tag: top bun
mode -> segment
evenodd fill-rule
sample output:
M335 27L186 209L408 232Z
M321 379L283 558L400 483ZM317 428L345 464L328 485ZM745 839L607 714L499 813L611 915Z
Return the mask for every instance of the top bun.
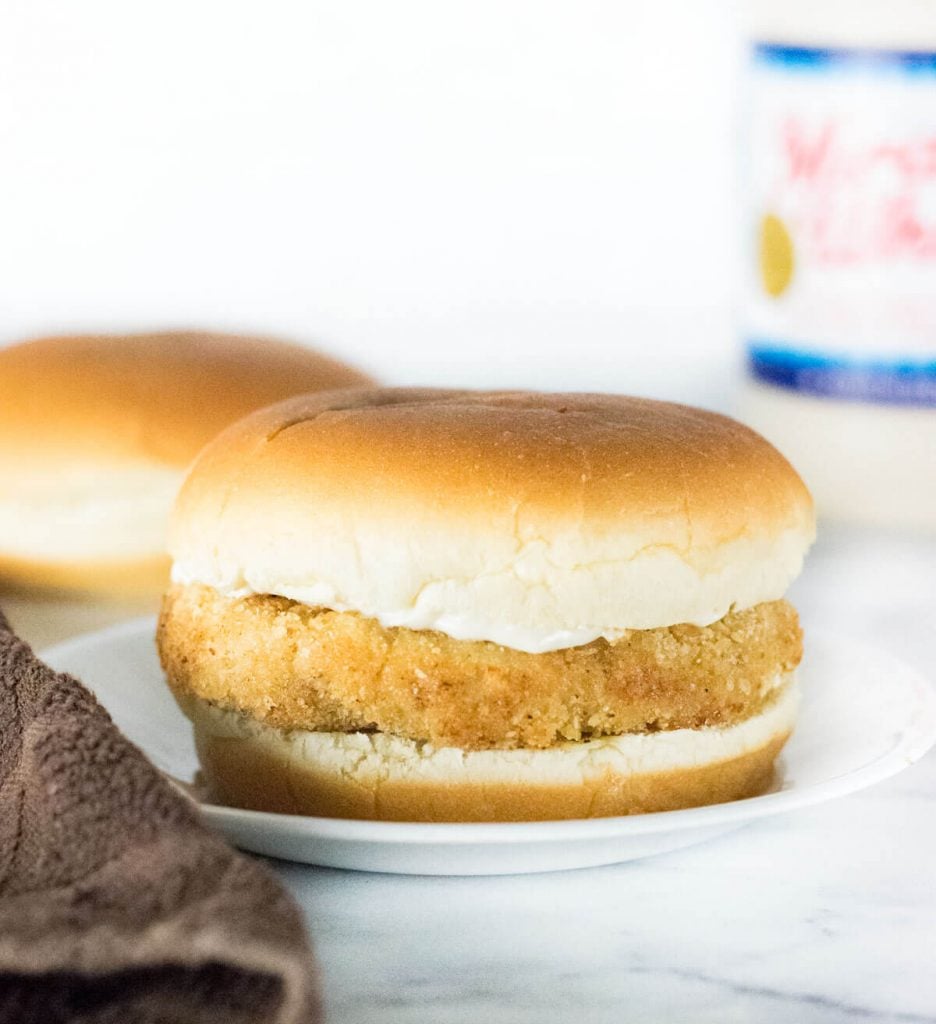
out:
M202 446L223 428L253 410L297 393L373 382L358 371L301 346L270 339L194 332L121 336L69 336L44 338L0 350L0 575L6 582L99 589L148 587L166 578L165 521L186 468Z
M791 465L757 433L724 416L674 404L610 395L378 389L295 398L256 413L226 430L201 453L178 496L170 531L173 578L182 583L204 583L228 594L267 593L376 618L385 625L440 630L459 639L488 640L532 652L575 646L630 630L716 621L729 611L780 598L798 571L815 531L812 499Z

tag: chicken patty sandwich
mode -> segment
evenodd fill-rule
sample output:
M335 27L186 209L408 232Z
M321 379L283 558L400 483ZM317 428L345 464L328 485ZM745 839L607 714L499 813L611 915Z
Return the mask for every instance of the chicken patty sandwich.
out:
M679 405L612 395L379 389L336 391L288 400L242 419L211 442L193 465L175 506L170 539L174 581L164 600L157 641L170 686L192 722L204 775L218 800L248 808L336 817L422 821L510 821L618 815L721 802L755 794L769 786L776 757L794 725L801 634L795 610L783 598L815 533L812 500L790 464L759 435L726 417Z

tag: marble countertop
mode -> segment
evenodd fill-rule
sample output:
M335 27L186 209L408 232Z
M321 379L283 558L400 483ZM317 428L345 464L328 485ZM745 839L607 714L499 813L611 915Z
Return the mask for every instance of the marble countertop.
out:
M779 1024L936 1023L936 754L932 754L891 781L821 807L755 823L705 844L655 858L603 868L530 876L483 878L437 878L369 875L270 862L305 907L321 968L329 1024L546 1024L563 1022L645 1024L772 1022ZM891 650L936 681L936 540L827 529L792 595L806 625L831 627ZM142 609L57 604L14 598L2 601L16 626L39 646Z

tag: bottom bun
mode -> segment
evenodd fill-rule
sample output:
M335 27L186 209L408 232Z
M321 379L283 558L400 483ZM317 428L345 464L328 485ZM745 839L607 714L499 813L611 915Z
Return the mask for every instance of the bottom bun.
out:
M357 819L435 822L501 822L603 817L679 809L740 799L764 792L773 781L774 761L792 731L799 696L792 678L787 678L765 711L729 727L625 735L562 745L544 750L465 750L438 748L385 734L285 732L193 698L188 703L204 779L214 798L226 804L263 811Z
M73 597L126 596L144 596L157 595L166 587L171 564L167 555L159 554L123 561L64 561L60 562L22 559L0 554L0 584L5 590L22 591L62 591Z
M27 469L16 468L12 483L0 492L0 584L21 589L46 589L95 594L158 594L164 590L169 577L170 561L165 551L166 519L184 475L183 470L143 461L130 461L89 465L83 462L64 468L39 462Z

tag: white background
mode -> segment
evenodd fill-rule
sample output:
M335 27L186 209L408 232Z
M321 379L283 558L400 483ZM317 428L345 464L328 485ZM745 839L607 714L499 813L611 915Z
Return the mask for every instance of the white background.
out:
M0 31L0 342L51 330L184 326L231 327L282 332L344 355L389 380L632 390L720 403L731 390L735 37L731 0L394 0L307 0L129 3L118 0L6 0Z

